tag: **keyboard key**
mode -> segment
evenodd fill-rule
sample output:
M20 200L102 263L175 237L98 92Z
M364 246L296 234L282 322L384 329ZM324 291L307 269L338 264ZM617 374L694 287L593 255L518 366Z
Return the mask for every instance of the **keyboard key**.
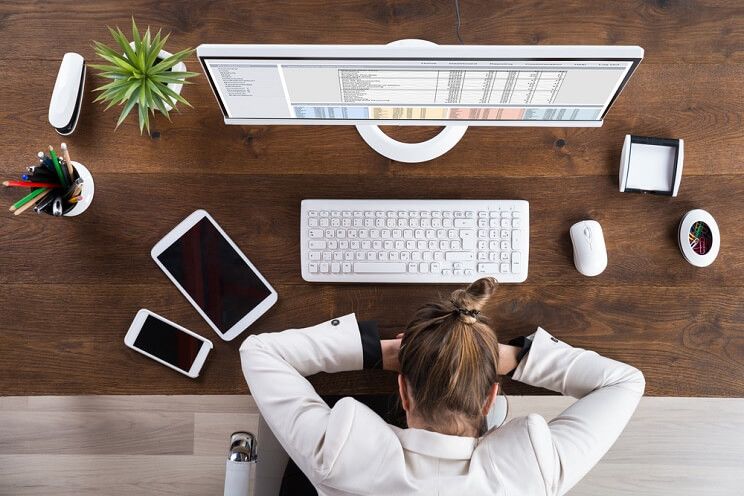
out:
M511 272L516 274L521 272L521 264L517 262L512 262L511 267Z
M323 231L319 229L312 229L308 231L309 238L322 238L323 236Z
M309 271L312 273L318 273L319 269L319 264L315 263L310 263L309 266Z
M474 261L475 259L473 252L469 251L467 252L461 251L463 252L447 252L445 256L446 261Z
M478 266L478 272L480 273L491 274L495 274L499 272L499 265L495 263L479 263Z
M519 231L512 231L512 249L514 250L518 250L519 248Z
M308 255L310 260L319 261L321 258L321 253L319 252L309 252L309 254Z
M341 269L340 268L340 264L338 263L332 263L331 266L331 272L334 273L339 273Z
M428 273L429 269L429 264L425 262L420 262L422 263L419 263L418 271L421 273Z
M354 263L353 270L356 273L406 273L406 263L376 263L358 262Z
M457 228L470 228L475 227L475 223L474 219L468 218L464 218L466 219L455 219L454 222L454 227Z
M326 248L326 241L318 240L310 240L308 244L310 250L322 250Z
M312 217L317 217L318 215L318 211L314 210L310 210L308 213L309 216Z
M418 271L418 264L413 262L409 262L411 263L408 263L408 272L411 273L417 273Z
M320 272L323 273L328 273L329 271L329 264L327 263L321 263L320 266Z
M347 262L342 264L342 272L345 273L351 273L352 271L352 264Z

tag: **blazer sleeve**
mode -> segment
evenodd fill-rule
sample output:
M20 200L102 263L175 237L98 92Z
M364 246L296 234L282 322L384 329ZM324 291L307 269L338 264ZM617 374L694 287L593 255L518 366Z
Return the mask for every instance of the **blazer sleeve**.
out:
M357 403L340 401L333 409L328 406L304 377L320 372L338 372L362 369L365 364L375 365L380 354L379 336L370 336L377 331L374 326L366 326L365 332L361 333L355 315L350 314L312 327L249 336L241 346L240 353L243 373L260 412L278 440L302 471L315 483L322 481L329 473L349 434Z
M541 471L545 480L548 494L562 495L572 488L606 453L622 432L636 408L644 392L645 382L642 372L632 366L601 356L594 352L570 346L560 341L539 327L529 350L514 372L513 379L531 385L544 388L579 399L547 424L540 416L540 422L535 422L535 415L529 418L530 439L536 452Z

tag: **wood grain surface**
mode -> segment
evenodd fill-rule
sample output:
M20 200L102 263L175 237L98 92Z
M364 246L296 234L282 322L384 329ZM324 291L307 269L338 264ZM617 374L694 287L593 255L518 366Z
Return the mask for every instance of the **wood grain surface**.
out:
M222 495L227 445L230 434L238 430L247 430L257 435L259 460L254 477L265 483L280 480L286 461L286 454L265 428L251 397L246 395L130 396L28 396L0 397L0 496L13 496L46 494L63 495ZM730 496L740 494L744 479L740 461L744 458L744 398L666 398L642 398L634 415L618 440L598 464L569 492L569 496L628 494L646 496ZM549 420L574 402L572 398L551 396L509 396L509 420L535 412ZM38 421L43 415L47 419L42 428ZM166 419L176 420L170 426Z
M304 198L514 198L530 200L530 274L526 284L503 286L487 311L504 340L541 326L568 342L635 365L646 373L648 395L744 397L744 181L744 125L744 4L722 0L602 2L586 1L461 1L463 39L470 44L639 44L647 56L600 128L472 128L450 153L425 165L405 165L382 158L363 143L352 126L226 126L204 76L182 93L194 106L174 115L172 123L156 117L151 136L140 136L132 118L114 132L117 113L93 104L90 89L103 82L90 71L82 115L77 132L66 139L73 158L89 166L96 183L96 196L88 212L73 220L0 213L0 395L89 394L230 394L247 392L236 351L241 340L221 342L148 256L151 246L192 210L206 208L279 291L279 303L248 332L258 332L310 325L348 312L379 321L385 337L397 333L418 305L453 289L444 285L337 285L304 283L299 270L299 203ZM306 0L102 2L41 2L7 1L0 3L0 123L0 176L9 180L31 164L37 151L60 140L46 121L49 98L63 52L77 51L93 62L91 40L110 41L106 25L127 27L133 13L139 23L174 32L168 46L173 50L202 43L383 43L402 38L424 38L442 44L456 43L453 2L412 0L323 2ZM189 380L124 347L122 339L137 309L146 307L214 340L215 348L199 380ZM617 168L624 134L685 138L685 173L678 198L618 193ZM721 254L710 268L696 269L684 262L676 246L675 230L681 215L695 207L712 212L722 231ZM574 270L568 227L580 219L595 218L603 225L610 259L607 271L597 278L584 278ZM312 380L323 393L354 394L393 391L395 377L382 371L316 376ZM392 129L396 137L412 141L432 134L429 128ZM521 384L506 383L507 393L539 393ZM0 191L0 205L16 201L17 192ZM193 57L187 67L201 70Z

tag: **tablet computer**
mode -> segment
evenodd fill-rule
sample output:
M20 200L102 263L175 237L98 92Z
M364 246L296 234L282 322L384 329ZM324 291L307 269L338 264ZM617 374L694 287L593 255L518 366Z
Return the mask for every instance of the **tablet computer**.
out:
M160 240L150 252L157 264L222 339L228 341L236 337L270 308L277 300L277 293L245 255L206 211L197 209Z

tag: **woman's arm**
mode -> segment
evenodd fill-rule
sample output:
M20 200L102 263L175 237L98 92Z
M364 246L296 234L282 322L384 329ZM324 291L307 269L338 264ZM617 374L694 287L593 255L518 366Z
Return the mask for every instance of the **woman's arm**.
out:
M304 377L320 372L336 372L378 367L381 360L379 336L374 328L361 329L354 315L350 314L310 328L252 335L240 347L242 370L258 408L277 439L300 468L316 483L324 479L330 472L349 435L354 417L355 403L341 400L332 409L324 402Z
M547 486L548 494L565 494L598 462L620 435L636 408L644 391L645 381L641 372L632 366L601 356L594 352L572 347L560 341L539 327L533 338L531 347L514 372L513 379L534 386L546 388L579 399L547 424L541 419L537 422L530 416L530 436Z

